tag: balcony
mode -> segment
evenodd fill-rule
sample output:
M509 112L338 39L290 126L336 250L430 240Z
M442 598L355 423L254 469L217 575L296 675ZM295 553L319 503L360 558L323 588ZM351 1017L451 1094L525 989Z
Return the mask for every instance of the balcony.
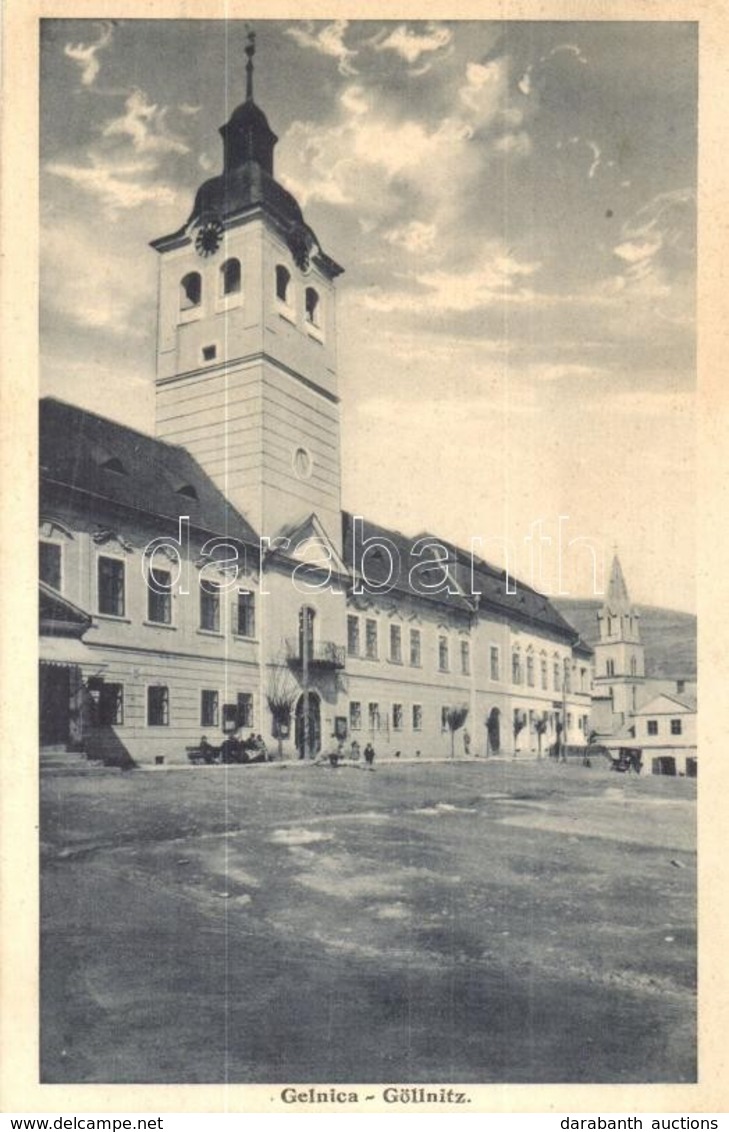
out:
M310 669L329 670L340 670L345 668L345 648L328 641L316 641L310 647L308 660ZM286 655L288 664L292 667L301 668L303 664L299 639L287 639L286 644Z

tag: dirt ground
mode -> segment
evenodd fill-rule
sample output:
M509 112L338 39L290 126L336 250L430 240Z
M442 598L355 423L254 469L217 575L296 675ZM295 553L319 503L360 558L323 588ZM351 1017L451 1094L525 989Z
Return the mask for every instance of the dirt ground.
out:
M42 776L42 1080L46 1082L171 1083L254 1082L687 1082L695 1080L695 783L682 779L622 776L601 768L487 761L333 769L309 766L225 767Z

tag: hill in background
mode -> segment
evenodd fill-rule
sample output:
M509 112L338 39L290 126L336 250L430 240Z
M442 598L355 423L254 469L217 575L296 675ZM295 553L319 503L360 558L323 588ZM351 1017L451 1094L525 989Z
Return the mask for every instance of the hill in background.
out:
M695 615L680 611L653 606L635 605L640 617L640 635L645 648L646 675L657 678L696 678L697 625ZM602 600L594 599L552 598L552 603L574 627L588 644L594 646L598 638L597 613L602 606Z

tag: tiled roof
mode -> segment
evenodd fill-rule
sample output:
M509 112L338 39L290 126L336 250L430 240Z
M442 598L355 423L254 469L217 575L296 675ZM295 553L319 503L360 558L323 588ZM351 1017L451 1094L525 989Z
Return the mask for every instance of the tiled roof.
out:
M91 412L53 398L44 398L40 404L40 450L41 480L62 485L71 497L76 493L91 494L120 506L178 522L181 516L188 516L191 527L215 535L224 535L249 544L258 544L258 537L248 522L229 502L187 450L167 443Z
M409 573L416 563L426 561L424 556L418 557L412 550L421 538L440 543L448 550L452 575L459 592L448 593L445 589L430 598L462 610L473 609L477 598L479 606L538 629L547 630L572 642L578 641L575 630L550 603L548 599L517 579L509 578L513 594L507 592L506 573L474 555L473 562L470 554L436 535L423 533L415 536L408 536L363 519L361 537L354 546L354 516L343 512L343 542L345 563L360 573L362 554L367 539L379 538L393 544L398 553L400 568L392 583L392 589L423 598L423 587L413 588ZM386 580L390 564L385 552L379 559L371 550L367 555L365 565L367 577L374 583ZM589 652L588 647L581 643L583 650Z

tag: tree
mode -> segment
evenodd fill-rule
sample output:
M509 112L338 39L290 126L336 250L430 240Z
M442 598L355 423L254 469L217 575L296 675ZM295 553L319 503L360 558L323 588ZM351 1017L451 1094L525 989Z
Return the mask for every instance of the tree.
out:
M266 698L272 718L271 734L278 741L278 755L280 761L283 757L282 741L290 732L292 711L298 695L298 689L291 677L288 670L283 664L278 664L269 675L269 687Z
M451 758L455 758L455 734L459 729L463 727L468 716L469 709L465 706L460 706L456 707L449 707L444 716L445 721L450 732L451 740Z
M548 714L545 710L540 717L535 720L535 731L537 735L538 747L538 756L541 760L542 754L542 739L548 727Z
M514 753L516 756L517 750L517 741L520 733L526 725L527 721L527 717L525 712L519 709L514 709L513 725L514 745Z

